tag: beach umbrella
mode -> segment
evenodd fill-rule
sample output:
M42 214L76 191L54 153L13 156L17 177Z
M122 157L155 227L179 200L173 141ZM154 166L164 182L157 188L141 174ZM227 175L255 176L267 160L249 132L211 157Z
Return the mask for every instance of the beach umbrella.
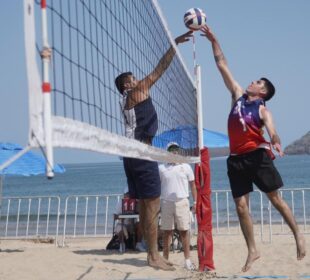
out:
M169 142L177 142L182 149L190 149L194 148L198 146L197 142L198 136L197 128L193 126L187 125L182 125L170 130L165 131L154 137L153 142L153 146L165 149ZM229 143L227 135L217 132L205 129L203 129L204 146L210 148L215 148L228 147Z
M28 151L2 170L0 170L0 175L18 175L27 176L34 175L45 174L46 170L46 159L42 156L34 153L30 151ZM0 143L0 166L2 164L22 151L24 149L20 145L12 143ZM61 165L54 165L54 172L59 173L65 173L65 168Z
M26 176L37 175L46 173L46 159L42 156L29 151L22 153L23 149L20 145L13 143L0 143L0 167L1 165L19 154L23 154L15 160L8 166L0 170L0 210L1 208L2 192L3 178L1 178L5 175L17 175ZM54 172L59 173L65 173L65 168L61 165L56 164L54 167Z

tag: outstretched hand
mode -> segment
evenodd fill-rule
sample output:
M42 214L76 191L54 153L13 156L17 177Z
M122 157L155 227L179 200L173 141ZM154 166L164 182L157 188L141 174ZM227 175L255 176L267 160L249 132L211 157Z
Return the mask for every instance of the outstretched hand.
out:
M217 40L216 39L216 38L214 34L210 28L206 25L202 26L204 27L201 27L200 31L203 33L199 35L206 37L207 37L208 40L212 42Z
M189 41L192 36L193 38L193 31L189 31L179 36L175 39L175 43L177 44L182 43Z

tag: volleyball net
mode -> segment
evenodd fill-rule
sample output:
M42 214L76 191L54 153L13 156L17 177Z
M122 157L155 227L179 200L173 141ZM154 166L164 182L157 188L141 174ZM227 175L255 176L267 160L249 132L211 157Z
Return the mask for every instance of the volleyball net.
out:
M129 157L135 157L159 161L192 162L197 161L198 151L198 139L197 94L196 87L178 51L167 69L161 77L151 88L150 93L158 118L158 130L151 146L125 136L125 123L121 106L122 98L114 83L115 78L121 73L131 71L140 81L152 71L172 44L175 48L174 40L171 36L157 2L146 0L131 1L109 0L72 0L68 1L56 0L24 0L25 24L25 39L29 95L29 112L30 116L29 135L29 145L35 147L61 147L81 149ZM173 156L165 150L170 141L177 142L182 149L182 156ZM50 59L41 55L43 49L51 51Z

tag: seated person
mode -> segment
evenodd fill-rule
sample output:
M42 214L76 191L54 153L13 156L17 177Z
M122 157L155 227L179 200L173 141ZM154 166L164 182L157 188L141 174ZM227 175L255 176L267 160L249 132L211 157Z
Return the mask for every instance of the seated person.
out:
M131 220L129 219L124 219L123 222L123 228L122 226L122 222L119 218L118 220L117 217L118 215L122 214L122 199L120 199L116 207L115 211L114 216L117 221L116 225L115 226L114 233L118 235L120 240L123 240L125 244L120 244L122 251L126 248L129 249L135 249L138 251L142 252L146 252L145 244L143 240L143 234L141 225L138 221L133 224ZM129 193L127 188L124 193L123 198L129 198ZM131 243L133 242L132 237L133 233L135 235L136 243L135 245Z

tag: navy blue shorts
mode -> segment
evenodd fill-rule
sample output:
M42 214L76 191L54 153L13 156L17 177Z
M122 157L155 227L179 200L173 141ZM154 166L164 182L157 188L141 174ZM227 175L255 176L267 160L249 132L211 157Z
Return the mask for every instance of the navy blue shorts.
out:
M228 177L229 177L230 184L233 197L236 198L240 197L248 193L253 191L253 183L263 192L268 193L273 191L283 186L283 183L280 175L273 163L273 161L268 154L265 149L257 149L255 151L239 155L233 156L229 156L227 160Z
M161 186L158 166L157 162L140 159L132 158L125 158L124 156L123 161L124 167L127 178L128 187L130 196L132 198L140 199L155 198L159 197L161 193Z

